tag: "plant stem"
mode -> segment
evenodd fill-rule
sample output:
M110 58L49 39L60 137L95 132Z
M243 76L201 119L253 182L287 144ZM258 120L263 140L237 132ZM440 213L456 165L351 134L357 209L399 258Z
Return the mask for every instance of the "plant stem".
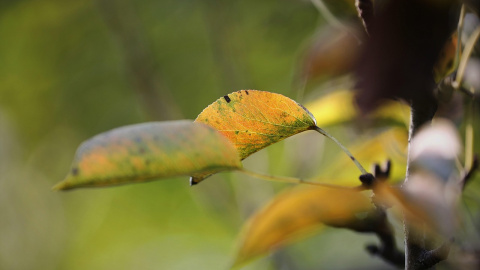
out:
M355 189L354 188L336 185L309 181L297 178L291 177L279 176L275 176L254 172L243 168L238 170L238 171L251 176L257 178L269 181L288 183L297 184L305 184L330 188Z
M426 256L427 252L424 247L425 241L424 233L419 231L411 226L411 221L404 217L405 264L405 270L410 270L427 269L422 267L423 256ZM411 161L411 143L419 128L426 123L430 123L433 118L436 108L436 104L420 101L413 100L411 103L411 115L409 132L408 143L408 148L407 165L404 185L407 183L410 175L411 167L410 165Z
M456 50L455 63L454 65L456 70L458 70L459 60L460 62L461 46L461 38L463 30L464 21L465 13L465 5L463 4L461 8L458 26L457 29L457 45Z
M351 30L346 26L338 19L335 16L328 8L323 1L324 0L311 0L312 3L317 9L326 21L331 25L338 28L339 29L349 33L356 38L360 45L362 41L360 38Z
M311 0L312 4L316 7L321 14L328 23L341 29L345 29L346 28L333 14L324 3L322 0Z
M456 79L453 85L456 89L460 88L468 61L472 52L476 42L480 37L480 26L475 29L475 30L469 38L465 45L464 52L460 60L459 66L458 66Z
M335 142L350 158L361 172L362 174L366 174L368 173L363 167L350 152L349 150L334 137L319 127L317 126L315 126L313 130L314 130L325 136Z
M473 127L474 107L474 101L472 100L468 100L469 104L467 106L466 120L465 135L465 154L464 167L464 171L468 172L472 169L474 157L473 148L474 150L474 131Z
M372 1L373 0L355 0L355 5L357 9L358 15L363 24L364 27L367 34L370 34L372 21L373 21L374 13L374 5Z

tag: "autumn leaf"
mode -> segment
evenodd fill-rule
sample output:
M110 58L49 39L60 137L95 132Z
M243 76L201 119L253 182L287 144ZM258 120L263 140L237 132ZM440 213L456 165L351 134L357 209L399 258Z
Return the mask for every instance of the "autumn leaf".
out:
M291 136L316 127L316 120L303 106L288 98L279 94L255 90L241 90L222 97L210 105L200 113L195 122L204 123L216 129L232 142L239 153L242 160L250 155L272 144ZM191 178L192 185L201 181L205 178L204 177Z
M324 127L355 121L360 114L360 112L355 103L354 91L350 90L338 90L327 94L319 98L305 104L305 106L314 116L317 120L317 126ZM408 105L401 102L391 100L385 102L371 113L371 118L378 122L379 120L399 124L408 124L409 120L409 113L410 109Z
M289 242L317 229L321 228L322 224L340 227L346 227L350 223L358 221L365 214L374 209L369 198L360 192L351 189L320 187L302 187L296 189L290 190L277 196L265 207L250 218L247 224L244 228L240 241L240 245L234 265L238 266L260 255L262 255Z
M65 180L56 185L54 189L65 190L80 187L89 187L106 186L146 181L176 176L200 174L209 171L219 171L242 168L242 164L234 147L225 137L209 126L200 123L196 123L186 120L180 121L154 122L121 127L98 135L86 141L78 148L70 171Z

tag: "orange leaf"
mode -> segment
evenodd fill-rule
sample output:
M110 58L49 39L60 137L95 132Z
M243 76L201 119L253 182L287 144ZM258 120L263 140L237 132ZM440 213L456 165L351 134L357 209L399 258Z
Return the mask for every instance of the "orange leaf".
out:
M303 188L294 189L279 195L271 201L268 205L251 217L243 232L240 248L236 258L235 265L239 265L253 258L263 254L315 229L324 224L335 226L347 226L351 222L358 221L359 217L363 213L370 212L373 208L369 198L360 192L351 189L318 187L301 187Z
M204 109L195 121L204 123L216 129L230 140L234 144L240 155L240 159L244 159L250 155L272 144L291 136L315 127L316 121L314 117L303 106L288 98L279 94L255 90L241 90L222 97ZM198 177L191 180L192 185L201 181L206 177Z

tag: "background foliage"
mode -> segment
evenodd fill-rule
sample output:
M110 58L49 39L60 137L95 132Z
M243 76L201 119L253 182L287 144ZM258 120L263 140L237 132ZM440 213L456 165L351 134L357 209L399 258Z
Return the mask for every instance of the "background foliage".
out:
M217 175L195 187L189 187L187 177L108 189L90 189L80 192L54 193L50 187L65 176L75 150L80 142L94 135L115 127L153 120L180 119L194 119L202 109L222 95L241 89L259 89L280 93L303 102L309 101L297 92L296 76L304 50L325 22L310 2L293 0L239 1L206 0L202 1L105 1L12 0L0 2L0 173L0 269L225 269L230 265L235 249L234 244L242 224L250 215L286 185L268 183L233 173ZM344 230L325 229L324 233L294 244L250 265L244 269L317 269L319 262L326 268L348 268L353 266L338 256L349 259L357 269L386 269L390 267L378 259L372 259L364 250L365 243L375 241L374 236L360 235ZM339 152L336 146L327 144L316 134L305 133L280 143L245 160L245 166L273 174L313 176ZM331 128L331 132L348 144L367 135L346 125ZM332 10L349 14L349 6L340 1Z

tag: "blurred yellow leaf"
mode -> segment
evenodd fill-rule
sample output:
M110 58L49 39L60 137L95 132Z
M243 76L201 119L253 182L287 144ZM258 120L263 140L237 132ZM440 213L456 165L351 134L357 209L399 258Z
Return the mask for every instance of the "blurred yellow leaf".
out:
M317 118L317 126L322 127L340 124L351 121L354 121L359 114L354 98L355 92L351 90L337 90L306 104L306 108ZM408 105L397 101L386 101L373 112L371 116L375 120L387 120L396 123L408 125L409 119L409 114L410 110Z
M77 150L70 172L64 181L58 184L53 188L63 190L81 187L87 187L106 186L145 181L183 175L190 175L213 170L218 171L241 168L242 165L237 152L233 145L222 135L212 128L206 125L185 120L179 121L146 123L122 127L100 134L83 143Z
M304 107L289 98L279 94L255 90L241 90L222 97L210 105L202 111L195 121L206 124L216 129L232 142L238 150L241 160L256 152L272 144L291 136L315 127L316 120ZM192 185L201 181L206 177L197 177L191 179Z
M408 136L406 128L394 127L383 132L367 140L362 140L357 144L350 147L349 148L359 162L366 166L370 166L376 163L380 163L391 159L392 167L390 177L394 182L404 179L406 169ZM358 178L359 174L357 169L351 165L351 160L343 155L337 155L337 157L331 162L326 170L320 175L324 178L344 179L344 182L333 182L336 184L354 186L359 184Z
M351 189L319 187L301 187L283 193L275 197L271 202L249 219L248 224L244 228L241 239L239 248L234 265L238 266L253 258L263 254L286 243L318 228L323 224L335 226L348 226L349 223L356 221L373 209L370 199L362 193Z
M312 187L301 187L286 192L272 199L268 205L253 216L245 227L240 249L236 263L240 264L252 258L263 254L282 245L298 239L306 233L322 226L322 224L347 227L348 223L352 223L356 218L355 214L372 210L370 200L361 193L347 189L335 189ZM406 168L407 132L404 128L396 127L383 132L368 140L349 148L360 162L367 164L371 164L390 159L392 163L391 178L403 180ZM322 179L317 181L338 185L355 186L360 185L358 169L350 164L351 160L342 153L331 162L329 167L321 174ZM385 185L382 190L389 203L399 203L415 217L422 220L427 217L424 213L413 208L411 204L400 191Z

